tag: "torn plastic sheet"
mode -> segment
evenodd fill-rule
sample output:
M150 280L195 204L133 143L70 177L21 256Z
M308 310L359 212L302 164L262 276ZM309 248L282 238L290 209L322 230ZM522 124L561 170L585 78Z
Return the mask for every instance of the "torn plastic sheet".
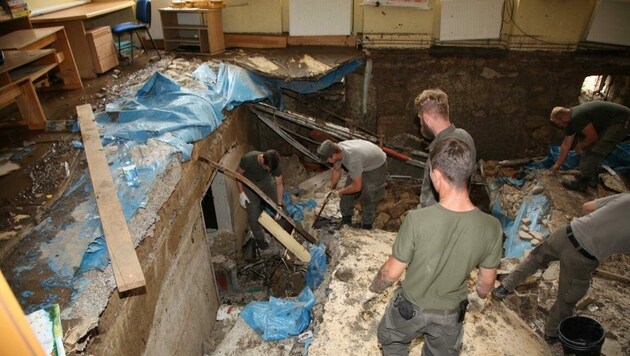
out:
M276 341L284 339L291 336L296 336L306 329L310 323L311 319L311 312L315 302L315 296L307 285L300 293L296 300L284 300L270 296L269 301L258 301L250 302L243 310L240 315L249 326L265 341Z
M531 196L523 200L519 209L514 219L509 218L502 209L500 202L500 194L496 194L492 207L492 213L500 221L505 237L504 246L504 257L511 258L523 256L525 250L530 249L534 247L530 241L522 240L518 234L522 219L526 216L530 221L529 230L539 232L544 235L548 235L549 231L542 223L543 217L549 213L549 202L547 198L544 194L539 194Z
M620 174L630 175L630 144L625 143L623 144L618 144L616 148L602 161L600 165L607 165ZM560 146L550 146L548 156L540 162L532 163L526 166L526 168L533 169L549 169L556 161L559 155L560 150ZM560 168L564 170L576 169L579 165L581 156L577 154L573 151L569 151L566 160Z

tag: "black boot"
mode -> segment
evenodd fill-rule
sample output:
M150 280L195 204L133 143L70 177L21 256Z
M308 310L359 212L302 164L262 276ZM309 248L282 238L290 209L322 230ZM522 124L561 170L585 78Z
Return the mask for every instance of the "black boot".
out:
M362 223L361 228L361 229L370 230L373 228L373 224L369 223L371 224Z
M254 240L251 238L243 245L242 250L243 257L246 262L250 262L256 260L257 258L256 244Z
M493 296L495 298L499 300L505 299L504 298L508 295L512 293L513 292L511 292L501 284L496 288L493 289L491 293Z
M255 239L256 247L261 250L263 251L269 249L269 243L263 238L259 239Z
M582 177L576 177L576 179L572 180L563 180L561 183L566 189L583 192L587 192L588 188L587 180Z
M352 224L352 216L342 216L341 219L341 221L337 223L337 229L341 229L344 225L348 225Z

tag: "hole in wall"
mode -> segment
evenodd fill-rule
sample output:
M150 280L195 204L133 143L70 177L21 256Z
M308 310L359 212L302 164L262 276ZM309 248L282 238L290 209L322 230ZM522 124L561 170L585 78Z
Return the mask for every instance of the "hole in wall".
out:
M208 190L202 200L202 207L205 225L207 229L211 229L218 230L218 225L214 197L210 188Z
M596 100L604 100L608 101L610 99L609 95L610 91L613 81L613 76L609 75L593 75L585 78L582 84L581 91L581 102Z

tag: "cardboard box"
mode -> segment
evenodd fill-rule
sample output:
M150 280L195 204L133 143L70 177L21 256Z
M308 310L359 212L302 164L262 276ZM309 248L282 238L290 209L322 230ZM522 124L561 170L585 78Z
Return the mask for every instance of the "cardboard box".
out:
M97 73L103 73L119 65L117 52L115 48L110 26L100 26L86 31L87 38L94 61L94 65Z

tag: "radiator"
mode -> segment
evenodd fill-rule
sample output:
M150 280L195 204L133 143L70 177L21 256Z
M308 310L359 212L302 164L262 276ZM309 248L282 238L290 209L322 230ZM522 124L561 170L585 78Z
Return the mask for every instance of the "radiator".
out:
M441 7L440 36L440 41L466 40L481 39L495 39L500 38L500 33L502 21L502 12L504 0L441 0Z
M332 35L351 35L352 31L352 20L353 0L289 0L289 34L292 36L309 36Z

